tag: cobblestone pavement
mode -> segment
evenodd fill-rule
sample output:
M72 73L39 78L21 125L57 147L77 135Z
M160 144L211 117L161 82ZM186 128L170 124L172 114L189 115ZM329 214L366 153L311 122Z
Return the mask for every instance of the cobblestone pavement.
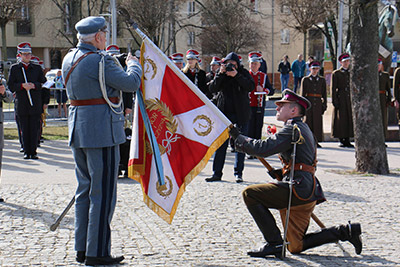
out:
M263 243L261 234L246 209L241 197L241 192L247 185L270 181L263 166L255 160L246 160L243 184L235 184L233 176L233 154L228 152L223 182L207 183L203 180L211 174L211 160L204 170L187 188L171 226L164 222L144 205L140 185L129 179L119 179L118 190L118 202L112 225L113 254L126 256L125 266L393 266L400 265L399 255L400 251L400 195L400 143L388 143L388 157L392 174L384 176L362 176L349 173L354 166L354 149L339 149L336 143L322 143L323 148L318 150L319 168L317 173L329 201L318 206L314 213L328 226L345 223L349 220L362 223L364 247L362 255L356 255L352 246L345 242L341 242L350 255L346 255L333 243L307 251L299 256L288 253L284 261L273 258L255 259L247 256L246 251ZM6 141L3 160L3 178L0 188L0 194L6 201L0 204L0 266L79 266L75 261L73 222L74 209L72 208L57 230L51 233L49 226L54 222L73 196L76 184L74 175L72 155L65 141L46 141L39 150L39 160L23 160L16 141ZM279 166L279 160L274 156L267 160L274 166ZM311 221L309 231L316 231L319 227Z

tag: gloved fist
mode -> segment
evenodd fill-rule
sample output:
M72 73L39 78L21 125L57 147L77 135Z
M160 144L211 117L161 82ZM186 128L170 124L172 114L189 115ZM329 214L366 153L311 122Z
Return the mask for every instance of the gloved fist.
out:
M231 127L229 133L231 137L235 140L240 134L239 130L235 127L233 125L232 129Z
M282 180L283 176L282 173L282 169L274 169L270 171L268 171L268 173L273 179Z

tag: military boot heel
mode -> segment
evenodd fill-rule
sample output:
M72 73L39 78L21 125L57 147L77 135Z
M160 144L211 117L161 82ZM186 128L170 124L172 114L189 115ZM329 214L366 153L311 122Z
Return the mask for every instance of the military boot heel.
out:
M350 235L348 239L346 240L348 241L354 246L356 254L360 255L362 251L361 226L359 223L351 224L349 220L348 228Z

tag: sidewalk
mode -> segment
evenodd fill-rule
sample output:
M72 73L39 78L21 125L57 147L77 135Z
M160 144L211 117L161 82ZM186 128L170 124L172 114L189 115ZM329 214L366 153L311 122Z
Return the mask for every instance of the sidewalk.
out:
M351 256L345 256L335 244L329 244L307 251L299 256L288 253L284 261L273 258L259 259L247 257L246 251L263 243L262 236L245 207L240 193L247 185L271 181L264 168L257 160L245 160L244 184L236 184L233 175L234 154L228 151L222 182L207 183L203 180L212 174L212 159L200 174L188 187L182 198L173 222L169 225L155 215L142 201L142 192L139 184L129 179L118 179L118 201L112 225L112 254L122 254L126 257L125 266L394 266L399 265L400 239L400 194L400 142L388 143L387 153L392 175L363 176L350 174L355 162L353 149L341 149L334 143L324 142L318 152L318 167L317 174L328 200L316 208L315 213L327 226L345 223L349 220L362 223L364 247L361 256L356 255L352 246L346 242L341 242ZM69 202L75 192L74 162L66 141L46 141L38 151L39 160L23 160L16 140L6 140L3 158L3 169L0 193L6 202L0 204L0 266L80 266L75 261L73 222L75 208L72 208L55 233L48 229ZM280 163L276 155L266 159L272 166L279 167ZM319 227L312 221L308 231L316 231ZM280 228L281 224L278 213L274 212Z

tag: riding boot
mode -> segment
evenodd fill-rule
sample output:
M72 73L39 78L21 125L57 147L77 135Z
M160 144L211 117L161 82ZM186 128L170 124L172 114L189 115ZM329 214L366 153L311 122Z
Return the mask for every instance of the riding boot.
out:
M361 254L362 248L362 243L360 235L361 235L361 227L359 223L353 224L349 224L347 225L342 225L334 227L328 228L323 229L319 232L307 234L304 236L303 243L303 247L302 251L319 246L324 244L336 242L340 240L343 241L349 241L355 248L356 254Z
M263 235L265 239L268 243L259 249L247 252L250 257L264 257L268 255L274 255L277 257L281 258L282 250L282 244L283 242L280 231L273 216L269 210L259 203L258 205L248 206L247 207L249 211Z

